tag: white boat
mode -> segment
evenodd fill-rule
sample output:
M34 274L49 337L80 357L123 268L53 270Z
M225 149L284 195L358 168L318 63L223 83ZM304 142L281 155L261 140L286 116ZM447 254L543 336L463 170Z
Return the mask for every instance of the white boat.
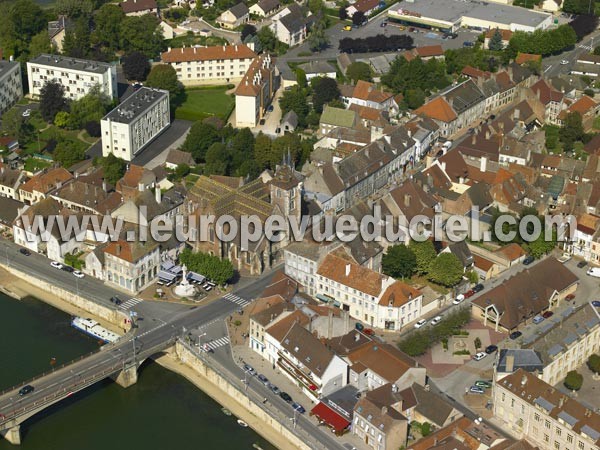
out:
M81 317L74 317L71 323L73 327L95 338L97 338L107 343L116 342L120 337L120 336L108 330L103 327L97 322L89 318L85 319Z
M240 419L237 420L238 425L240 425L240 426L245 428L248 427L248 424L242 420Z

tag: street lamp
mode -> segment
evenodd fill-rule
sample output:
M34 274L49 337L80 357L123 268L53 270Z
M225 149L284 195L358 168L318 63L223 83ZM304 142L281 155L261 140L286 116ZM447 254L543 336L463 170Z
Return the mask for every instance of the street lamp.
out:
M201 343L202 337L206 336L208 334L205 332L201 334L197 337L199 338L198 341L198 347L200 350L201 346Z

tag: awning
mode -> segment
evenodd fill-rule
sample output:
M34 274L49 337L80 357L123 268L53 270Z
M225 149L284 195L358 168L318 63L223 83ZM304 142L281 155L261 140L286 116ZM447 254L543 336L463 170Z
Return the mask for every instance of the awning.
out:
M167 271L168 271L175 266L173 262L166 260L168 261L164 261L161 265L161 269Z
M316 297L318 299L326 303L329 303L331 299L326 296L321 294L317 294Z
M176 275L173 274L169 272L162 270L161 269L158 273L158 278L163 281L169 282L173 281L177 278Z
M344 431L350 424L348 420L322 402L319 402L310 412L333 428L336 433L340 433Z
M205 277L201 275L194 272L189 272L188 271L187 276L188 281L194 281L200 283L204 282L206 279Z
M170 272L177 275L181 274L183 270L181 266L178 265L174 266L167 270Z

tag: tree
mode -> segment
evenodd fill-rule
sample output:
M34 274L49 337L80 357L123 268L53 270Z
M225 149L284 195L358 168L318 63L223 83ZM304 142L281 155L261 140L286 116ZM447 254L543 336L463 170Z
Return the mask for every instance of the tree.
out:
M310 50L314 52L318 52L328 47L329 42L326 36L325 31L326 28L323 17L314 24L310 33L308 40Z
M430 433L431 435L431 424L428 422L424 422L421 426L420 428L421 434L423 437L427 437Z
M257 36L261 45L262 49L269 52L275 52L279 46L279 42L276 36L272 30L268 27L263 27L258 31Z
M431 270L431 266L437 255L432 241L427 240L422 242L412 241L410 242L409 247L414 254L416 258L416 272L420 274L427 274Z
M311 79L311 86L313 93L312 97L314 110L320 113L323 111L323 105L341 96L336 80L328 77L315 77Z
M425 93L422 89L418 88L416 89L407 89L404 93L404 102L409 109L416 109L423 105L425 102L426 97Z
M56 115L54 119L54 123L57 127L61 128L65 128L69 125L70 121L70 115L68 112L64 111L59 111Z
M564 381L564 386L568 389L573 391L577 391L581 389L583 382L583 376L576 371L577 370L573 370L568 372Z
M85 148L76 141L65 140L58 143L53 153L53 159L63 167L68 168L77 163L85 159Z
M589 14L593 13L594 3L587 0L565 0L562 6L562 11L573 14Z
M99 163L103 170L105 180L112 185L116 185L117 181L123 177L125 173L127 167L127 163L122 159L117 157L112 153L105 157L100 159Z
M108 111L111 105L111 99L107 96L101 93L99 86L95 85L90 91L90 92L78 100L72 102L70 106L70 126L77 129L82 128L89 122L100 122L100 121Z
M367 20L367 19L364 13L360 11L356 11L352 16L352 22L354 25L359 26L363 25Z
M306 127L306 119L309 109L305 90L297 86L292 86L290 90L284 91L279 101L283 116L290 111L294 111L298 117L298 122L300 127Z
M596 354L591 354L587 361L587 365L590 370L596 374L600 374L600 355Z
M149 58L156 58L164 46L162 30L158 25L158 19L150 13L142 16L127 16L122 19L119 31L121 49L127 52L139 51Z
M58 81L47 81L40 91L40 112L44 120L49 123L54 120L56 114L60 111L65 111L69 108L64 93L64 88Z
M323 0L308 0L308 5L309 9L312 14L317 15L324 12L325 6Z
M382 262L382 271L387 275L397 278L408 278L414 273L417 266L416 256L407 246L400 244L389 247L387 252L383 255Z
M582 122L582 117L580 113L576 111L568 113L565 118L563 127L559 131L559 139L563 144L563 148L566 150L571 151L575 142L580 141L584 139L585 134Z
M125 17L125 15L121 7L116 4L109 4L102 5L93 15L94 31L92 35L92 40L94 43L103 47L115 50L121 47L121 38L120 36L121 24Z
M182 146L182 150L191 153L196 162L204 162L207 149L213 144L221 139L218 130L211 125L200 121L193 124Z
M91 137L93 137L97 138L101 136L101 127L99 122L93 121L92 121L85 123L84 128L88 133Z
M256 27L250 24L246 24L242 27L241 34L241 41L244 42L248 36L252 36L256 35L257 32Z
M360 80L367 81L372 81L372 71L369 65L363 62L356 61L350 64L347 69L346 75L351 81L355 83Z
M174 174L176 179L179 180L183 179L183 178L189 174L191 169L190 168L187 164L181 164L176 167Z
M296 72L296 80L299 87L303 89L307 87L308 85L307 79L305 71L297 67Z
M459 259L452 253L441 253L432 263L428 278L432 281L443 286L450 287L456 285L462 279L463 271L463 266Z
M254 158L257 163L261 169L270 168L271 166L271 146L272 142L270 138L261 132L256 136L254 148Z
M211 175L227 175L230 167L230 153L227 148L226 145L220 142L216 142L206 150L204 172Z
M600 45L594 48L593 54L596 55L600 55Z
M72 19L76 19L82 17L89 18L91 14L94 9L94 5L91 0L57 0L54 7L56 13L60 15L64 15Z
M123 56L122 61L123 72L128 80L141 81L145 81L151 69L151 66L146 56L140 52L135 51Z
M176 70L170 64L159 64L154 66L153 66L146 80L145 85L149 87L157 88L166 90L170 92L171 103L177 103L177 100L181 99L184 93L184 87L178 79Z
M32 132L31 125L25 121L22 115L21 110L13 108L2 115L2 131L12 137L18 140L25 140Z
M346 7L343 6L339 8L338 15L340 20L346 20L348 17Z
M63 48L62 50L63 54L73 57L80 58L86 58L91 47L91 37L89 24L89 20L84 18L79 18L72 29L67 30L63 43Z
M502 34L498 28L497 27L489 42L488 46L490 50L495 51L499 51L503 50Z
M32 59L44 53L52 53L53 51L52 43L49 37L47 30L44 30L32 37L29 47L29 58Z
M180 260L182 264L186 265L189 270L202 274L215 283L219 285L224 285L233 277L234 271L232 263L228 260L221 259L218 257L199 252L194 253L189 249L186 248L180 255Z
M482 347L482 343L479 337L476 337L474 340L474 346L476 350L480 349Z

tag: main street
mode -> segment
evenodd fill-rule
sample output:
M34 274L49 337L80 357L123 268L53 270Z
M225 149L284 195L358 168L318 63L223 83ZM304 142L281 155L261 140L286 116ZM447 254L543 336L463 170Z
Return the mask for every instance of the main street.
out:
M600 44L600 30L596 30L585 38L573 48L571 50L547 57L543 59L543 74L545 78L550 78L562 74L568 74L572 70L576 63L578 57L584 54L592 52L595 46ZM566 61L568 64L561 64L561 61Z

